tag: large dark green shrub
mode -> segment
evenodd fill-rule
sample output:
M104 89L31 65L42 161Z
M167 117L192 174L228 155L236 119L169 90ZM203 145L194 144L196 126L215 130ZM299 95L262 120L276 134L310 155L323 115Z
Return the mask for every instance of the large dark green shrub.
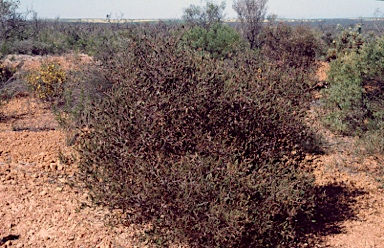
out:
M122 209L125 214L124 223L152 223L153 229L148 233L158 245L166 246L173 242L183 242L193 247L289 247L294 245L300 221L309 217L313 206L311 176L300 168L303 157L304 144L310 133L301 121L308 96L304 71L267 66L249 52L235 58L230 62L217 60L193 50L179 48L180 39L169 31L156 32L145 29L132 33L110 47L106 44L99 58L104 70L104 75L114 87L105 93L106 97L92 103L83 116L76 148L80 156L81 179L91 191L94 201L114 209Z

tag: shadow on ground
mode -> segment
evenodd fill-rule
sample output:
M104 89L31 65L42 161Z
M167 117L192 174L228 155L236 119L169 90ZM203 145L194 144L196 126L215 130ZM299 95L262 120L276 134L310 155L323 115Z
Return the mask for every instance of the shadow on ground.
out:
M323 186L319 186L315 188L316 196L316 204L314 216L309 220L303 221L305 220L300 221L300 227L301 233L297 236L302 237L302 243L313 244L317 244L321 243L325 236L330 235L344 233L342 223L347 220L356 220L358 219L355 207L357 197L366 194L364 191L356 189L352 189L340 183L335 183Z
M18 239L21 237L18 235L8 235L8 236L1 238L0 243L0 245L2 245L6 243L8 241L13 241Z

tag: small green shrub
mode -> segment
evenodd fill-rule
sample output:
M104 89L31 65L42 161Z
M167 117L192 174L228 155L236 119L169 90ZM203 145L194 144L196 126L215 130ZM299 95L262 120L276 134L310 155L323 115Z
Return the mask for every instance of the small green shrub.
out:
M171 30L159 32L139 29L120 39L120 43L113 42L111 48L106 42L103 52L99 54L100 63L103 67L104 76L113 87L105 93L105 97L93 101L83 113L78 131L77 151L80 157L80 179L90 190L95 202L113 209L122 209L125 214L124 223L151 223L153 227L148 233L152 241L166 247L174 242L184 242L193 247L285 247L294 246L301 221L310 217L314 202L313 198L312 175L301 170L300 163L304 160L303 145L310 133L302 121L308 96L305 71L268 66L250 52L235 57L230 64L195 51L178 47L180 41Z
M325 90L326 98L326 107L332 110L325 118L325 122L331 130L344 134L360 134L364 129L364 120L367 116L367 103L364 98L363 87L363 83L361 75L361 70L359 61L360 59L358 54L354 53L351 53L331 62L330 66L330 70L328 74L329 82L329 89Z
M329 74L329 88L324 91L326 107L330 110L325 117L325 122L332 130L343 134L352 135L362 135L367 131L379 130L383 119L384 96L383 87L383 73L384 65L382 57L384 54L384 39L380 38L362 46L358 52L349 52L333 61L331 63Z
M200 50L207 52L214 58L227 58L240 51L244 50L245 44L240 35L236 30L226 25L220 24L216 24L211 26L207 29L200 26L196 26L192 28L183 35L182 42L183 45L186 45L193 49Z

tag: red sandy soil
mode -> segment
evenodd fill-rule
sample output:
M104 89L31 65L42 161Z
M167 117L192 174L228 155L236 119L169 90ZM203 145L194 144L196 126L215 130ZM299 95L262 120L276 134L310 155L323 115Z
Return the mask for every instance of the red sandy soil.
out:
M138 241L138 234L146 229L142 228L116 226L112 228L105 220L106 210L87 207L89 203L89 197L85 191L79 187L73 187L76 168L61 163L59 159L59 153L69 153L66 144L66 135L59 128L54 116L50 110L49 105L31 96L27 93L21 93L0 108L2 114L0 122L0 247L142 247L146 246ZM64 68L70 69L92 60L84 55L62 57L51 57L50 60L59 61ZM36 69L43 59L39 57L18 56L5 62L18 65L20 61L24 61L23 70Z
M59 159L59 152L66 154L70 151L66 144L66 136L59 128L48 105L26 93L14 98L0 108L3 115L0 121L0 247L146 247L139 237L147 227L132 226L128 227L108 225L105 220L106 210L101 208L96 209L88 207L89 197L86 191L74 183L74 176L78 169L73 165L62 164ZM326 209L330 211L322 213L330 220L327 231L319 231L320 241L307 247L328 247L361 248L384 247L384 182L379 182L374 172L383 169L384 158L379 156L356 156L353 138L335 136L323 129L317 121L317 111L313 108L309 120L312 125L316 125L326 138L325 142L328 146L324 155L312 156L307 160L313 160L315 165L316 185L330 188L328 193L337 202ZM25 67L33 69L40 59L26 57ZM68 69L73 63L70 56L58 58ZM84 55L79 61L87 63L92 60ZM332 187L328 185L341 185L343 189Z
M0 247L52 247L133 247L137 241L135 235L139 229L118 226L114 228L105 225L104 217L107 212L102 209L92 209L88 207L88 194L80 188L71 187L76 168L60 163L58 156L60 150L63 154L67 151L65 134L58 129L54 117L46 105L31 97L22 97L24 98L13 99L2 108L7 120L0 123Z

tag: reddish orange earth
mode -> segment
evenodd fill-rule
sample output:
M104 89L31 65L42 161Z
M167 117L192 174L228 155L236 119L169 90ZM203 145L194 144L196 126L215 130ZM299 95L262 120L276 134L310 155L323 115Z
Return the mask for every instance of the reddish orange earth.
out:
M105 225L104 216L107 212L102 209L92 209L87 207L88 197L87 192L78 187L73 187L73 179L76 169L61 163L58 157L59 151L66 152L67 148L64 133L58 130L54 117L47 106L34 97L22 97L24 98L13 99L6 105L2 107L7 121L0 122L0 243L0 247L133 247L137 241L135 235L139 229L118 226L114 228Z
M74 187L74 175L76 171L76 167L62 164L59 159L59 153L68 153L65 134L60 130L49 105L26 93L23 93L0 106L0 149L0 247L127 247L141 247L145 245L139 242L137 233L143 232L143 228L117 226L113 228L105 223L105 209L95 209L88 207L89 200L86 191L79 187ZM91 60L86 56L67 56L50 58L61 63L63 67L67 69L77 65L82 62ZM19 56L15 59L5 61L17 64L23 60L23 70L36 69L41 62L42 58Z

